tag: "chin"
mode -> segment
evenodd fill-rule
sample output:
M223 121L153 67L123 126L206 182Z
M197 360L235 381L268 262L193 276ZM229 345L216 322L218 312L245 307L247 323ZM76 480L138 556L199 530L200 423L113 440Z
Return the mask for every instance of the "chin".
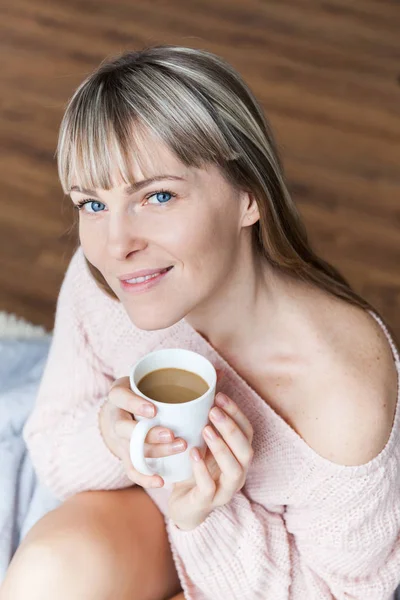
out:
M135 307L130 307L123 305L131 322L139 329L147 331L155 331L169 328L176 324L182 319L184 318L186 313L179 314L175 311L174 313L164 311L160 311L154 308L152 310Z

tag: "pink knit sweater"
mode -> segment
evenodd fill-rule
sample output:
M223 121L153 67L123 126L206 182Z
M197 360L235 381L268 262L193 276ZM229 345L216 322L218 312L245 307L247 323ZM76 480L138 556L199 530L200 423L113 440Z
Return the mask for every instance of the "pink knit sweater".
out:
M131 365L141 356L157 348L180 347L195 350L210 359L216 367L224 369L226 376L220 387L237 402L253 424L255 456L244 487L227 505L216 509L195 531L181 532L169 521L166 511L169 488L148 491L165 515L168 533L185 598L195 600L388 600L400 579L400 463L399 410L397 406L393 430L387 445L379 455L363 466L341 466L319 456L224 360L184 319L166 330L148 332L136 329L120 304L103 293L92 279L84 261L82 250L78 249L70 264L59 295L53 341L34 410L24 429L24 437L39 477L58 498L64 499L82 490L115 489L131 486L132 482L125 476L122 464L106 447L99 430L98 415L113 380L127 374ZM379 321L389 339L399 372L399 356L383 324Z

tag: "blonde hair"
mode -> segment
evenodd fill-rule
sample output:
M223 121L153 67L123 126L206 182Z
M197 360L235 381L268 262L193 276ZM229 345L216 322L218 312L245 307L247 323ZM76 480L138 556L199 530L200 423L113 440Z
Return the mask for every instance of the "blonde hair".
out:
M218 165L222 173L232 184L253 194L259 207L260 219L253 227L253 241L258 252L274 267L314 285L353 305L378 313L371 305L354 291L338 270L315 254L310 245L305 228L285 183L283 171L272 132L260 105L247 85L236 70L222 58L208 51L170 45L157 45L137 51L130 51L102 64L81 83L68 103L60 128L57 154L59 177L65 194L74 183L84 187L108 189L112 187L111 175L117 166L126 184L132 183L131 162L133 155L138 162L145 149L141 141L141 132L144 128L156 134L185 165L197 167L210 163ZM116 298L99 271L88 262L92 275L104 291Z

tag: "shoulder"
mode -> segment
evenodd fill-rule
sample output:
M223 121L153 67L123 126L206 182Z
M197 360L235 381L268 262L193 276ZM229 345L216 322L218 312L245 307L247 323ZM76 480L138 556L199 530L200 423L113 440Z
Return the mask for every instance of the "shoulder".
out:
M96 283L91 275L81 246L78 246L75 250L71 258L64 276L63 285L64 287L68 286L72 286L77 289L84 287L92 289L94 291L97 287Z
M313 371L313 376L304 388L307 392L307 397L299 400L304 408L299 424L299 433L317 453L335 463L350 466L365 464L378 455L385 446L390 436L397 403L398 374L389 343L381 327L369 313L360 309L351 307L343 310L340 319L326 327L326 341L321 348L319 358Z
M59 300L65 298L69 298L78 306L89 305L92 300L94 300L102 305L109 304L112 308L117 304L116 300L107 294L97 283L91 273L83 251L82 247L78 246L72 255L64 276L61 287ZM93 303L90 307L92 309Z
M60 291L61 296L73 293L77 293L82 287L90 285L88 269L81 246L78 246L73 253L71 257L64 275L61 286Z
M72 255L63 279L57 301L56 322L67 320L74 322L76 327L85 332L85 336L91 341L95 331L98 337L104 338L107 328L114 328L117 323L125 324L125 313L120 303L104 292L96 282L91 273L80 245Z

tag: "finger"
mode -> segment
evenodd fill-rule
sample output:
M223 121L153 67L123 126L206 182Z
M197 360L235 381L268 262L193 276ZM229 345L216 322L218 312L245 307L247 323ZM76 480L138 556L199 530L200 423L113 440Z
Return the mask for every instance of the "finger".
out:
M123 463L127 477L134 483L143 487L144 488L158 488L163 487L164 483L163 479L158 475L150 475L152 476L145 475L137 471L133 466L130 458L129 445L125 443L121 449L121 459Z
M174 440L174 433L170 430L164 427L158 426L154 426L149 432L146 438L146 442L154 444L160 444L169 442ZM116 434L121 438L129 441L131 437L133 430L137 423L133 420L123 419L116 421L114 428Z
M253 457L253 450L249 439L238 425L236 421L225 413L222 409L215 407L210 411L210 417L211 421L220 434L222 439L233 454L233 455L244 469L247 469Z
M128 377L123 377L116 380L111 386L108 397L109 401L118 407L132 414L138 415L150 418L154 417L157 411L154 404L135 394L131 391Z
M192 461L193 475L196 485L193 489L193 493L195 497L195 502L198 502L202 506L206 507L208 505L212 504L216 491L216 484L210 473L204 460L200 453L198 448L192 448L190 454Z
M242 485L245 474L245 470L236 458L226 443L216 432L211 426L207 426L203 431L204 438L213 456L221 471L221 484L225 492L232 494Z
M146 438L146 442L152 444L160 444L164 443L173 442L175 438L175 435L173 431L167 428L161 426L157 426L150 429L150 430Z
M145 456L149 458L158 458L165 457L173 455L178 454L185 451L187 447L186 441L178 437L174 442L167 444L145 444Z
M230 417L234 420L243 432L248 439L250 443L252 443L254 431L252 426L249 420L243 412L239 408L235 402L225 394L221 393L217 393L215 400L215 404L223 410Z

